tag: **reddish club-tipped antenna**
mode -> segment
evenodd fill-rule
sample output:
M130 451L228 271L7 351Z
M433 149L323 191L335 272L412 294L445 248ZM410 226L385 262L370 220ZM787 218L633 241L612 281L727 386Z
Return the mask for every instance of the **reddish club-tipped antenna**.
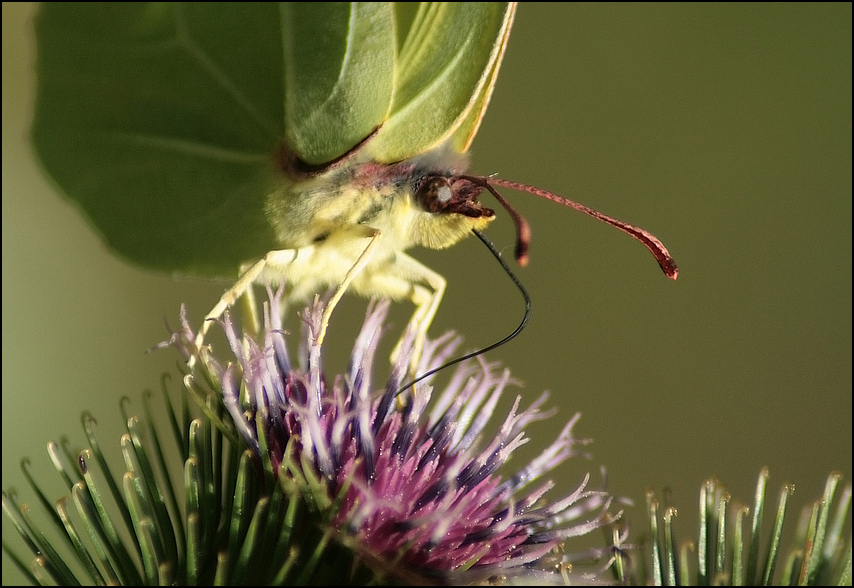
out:
M529 223L495 190L494 185L529 193L551 200L595 218L612 226L631 236L642 243L653 255L664 273L670 278L675 280L678 275L678 268L674 260L662 242L646 230L606 215L598 211L543 189L512 181L493 177L489 178L476 176L460 176L463 178L489 191L508 212L516 225L517 233L516 259L519 264L525 266L528 261L528 251L531 233Z

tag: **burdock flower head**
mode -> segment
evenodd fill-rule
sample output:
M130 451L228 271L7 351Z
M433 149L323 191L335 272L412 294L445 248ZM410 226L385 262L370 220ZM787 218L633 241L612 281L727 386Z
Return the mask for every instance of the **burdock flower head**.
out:
M227 361L196 341L197 335L182 311L181 328L162 346L178 348L186 361L182 415L177 416L163 384L176 445L167 445L145 402L146 419L126 415L127 429L120 442L124 464L117 471L100 449L92 416L83 414L89 448L74 454L66 442L47 445L52 460L68 492L54 503L30 476L27 459L21 463L52 528L47 530L26 504L17 504L13 489L3 493L3 510L31 553L28 560L3 546L17 568L34 584L51 585L277 585L531 583L602 583L610 567L616 582L635 585L757 584L850 585L852 577L850 523L851 484L837 492L841 474L830 474L822 497L804 509L792 548L782 551L781 537L791 485L783 488L770 534L762 530L768 472L763 469L751 508L736 504L722 485L712 479L701 488L699 532L680 545L673 524L676 510L647 493L648 534L644 546L628 558L625 528L614 524L611 543L580 552L561 551L564 541L608 525L620 515L609 512L612 500L604 491L588 488L588 475L567 496L557 493L545 475L570 457L581 455L585 441L572 436L577 414L543 453L509 477L502 466L526 439L522 429L552 414L541 410L545 394L523 409L518 397L505 417L492 420L499 398L511 381L508 372L480 358L460 363L440 392L426 379L410 387L411 367L424 374L452 358L460 341L451 334L426 344L416 363L411 332L399 344L387 383L373 383L374 365L388 303L373 303L353 348L347 373L330 380L322 371L321 345L316 341L325 308L320 301L304 312L299 360L292 362L286 346L278 295L273 295L261 327L242 333L227 315L220 324L233 357ZM193 419L188 401L192 395L202 414Z
M268 485L275 478L284 491L283 510L303 503L316 528L301 528L297 541L291 532L281 550L289 557L264 563L274 569L291 559L293 578L310 581L358 581L362 579L459 584L526 574L528 580L545 573L568 572L571 555L548 555L566 540L607 525L618 516L607 512L612 500L604 491L588 489L589 475L569 494L552 501L544 499L555 483L542 479L553 467L581 453L585 441L572 436L579 414L572 418L558 438L537 458L506 479L496 472L527 439L523 428L552 414L541 410L545 393L523 410L519 396L496 430L491 418L500 397L511 382L509 372L481 359L459 365L442 392L435 392L426 380L406 389L414 336L405 334L387 383L377 386L373 380L373 365L388 306L384 301L371 306L352 352L347 373L330 381L323 373L321 347L317 341L324 304L317 302L303 314L302 361L294 363L287 349L277 294L264 311L264 326L257 338L240 333L227 315L222 325L235 362L224 363L194 344L196 334L182 312L182 327L170 341L195 368L184 382L203 399L220 395L230 417L222 425L242 438ZM450 334L426 345L419 362L419 374L438 366L453 354L461 340ZM583 554L608 560L608 550Z

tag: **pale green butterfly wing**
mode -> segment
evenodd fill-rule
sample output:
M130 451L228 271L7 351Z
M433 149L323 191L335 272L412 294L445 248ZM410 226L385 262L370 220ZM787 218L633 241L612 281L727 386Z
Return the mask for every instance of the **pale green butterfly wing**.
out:
M308 35L317 22L284 24L285 13L274 3L234 4L209 3L91 4L44 4L37 19L38 82L33 141L46 170L62 190L81 208L114 251L134 262L154 268L191 274L234 276L240 264L277 247L274 233L263 213L274 156L286 134L286 95L291 118L299 117L306 101L285 88L284 61L299 82L310 67L319 80L336 80L325 88L309 87L313 100L329 105L343 94L369 114L340 120L319 107L309 119L319 131L313 134L305 124L293 133L299 154L343 153L381 123L387 112L393 87L394 26L389 6L355 10L345 3L323 6L325 44L307 41L307 49L283 41L283 29ZM356 55L382 54L378 68ZM301 19L306 11L293 9ZM341 139L330 143L329 134Z
M38 81L33 142L46 170L60 188L92 222L113 251L138 264L179 273L233 276L241 263L259 257L278 245L264 209L276 155L283 144L307 163L323 164L345 153L380 127L368 145L381 161L400 159L425 151L450 138L463 151L486 104L513 10L502 4L424 9L402 51L403 63L395 67L396 42L392 10L387 4L312 3L300 6L265 3L178 3L114 4L63 3L43 5L37 19Z
M283 20L285 91L285 133L289 148L307 163L318 165L338 158L372 133L385 119L390 108L394 87L396 40L394 11L390 3L319 3L282 3Z
M491 93L515 13L515 3L456 2L452 3L422 3L399 57L399 71L390 115L368 147L373 157L379 162L392 162L402 160L435 148L451 138L459 152L467 149L476 130Z
M263 181L271 156L282 135L282 56L277 7L260 3L240 12L218 4L98 4L64 3L43 5L37 18L38 80L33 142L45 168L66 195L80 207L113 250L136 263L164 270L231 277L242 260L265 253L275 238L263 215Z
M479 128L493 91L495 85L509 37L516 8L516 3L509 3L502 19L502 24L494 41L493 50L490 54L487 68L482 72L482 76L478 83L478 91L473 95L467 115L460 122L454 131L451 139L455 149L460 152L467 152Z

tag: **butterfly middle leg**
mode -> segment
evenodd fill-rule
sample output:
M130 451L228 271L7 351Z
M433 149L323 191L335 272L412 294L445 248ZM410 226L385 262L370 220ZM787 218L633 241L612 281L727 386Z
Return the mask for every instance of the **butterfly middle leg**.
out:
M416 333L409 367L413 376L420 361L428 330L436 314L445 292L447 283L444 277L415 259L404 253L398 253L383 263L378 263L361 277L360 283L356 284L360 293L367 295L376 294L395 299L409 299L416 307L408 325ZM391 364L397 364L402 352L403 336L391 353Z

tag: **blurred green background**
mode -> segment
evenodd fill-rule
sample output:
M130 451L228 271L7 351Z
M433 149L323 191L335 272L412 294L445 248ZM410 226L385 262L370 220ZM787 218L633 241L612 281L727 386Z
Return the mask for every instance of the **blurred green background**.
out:
M581 4L524 4L520 7L495 95L472 151L474 171L538 185L650 230L666 244L682 269L677 282L667 281L643 246L609 227L534 196L504 192L534 227L530 266L517 272L534 298L531 324L517 339L488 356L509 366L523 386L524 406L547 388L560 414L528 432L532 439L511 465L516 467L547 445L576 410L584 414L575 432L594 439L591 462L577 460L557 473L562 493L574 488L582 472L607 466L610 490L642 504L645 488L669 487L680 510L676 529L683 539L694 529L698 486L709 476L718 476L739 499L750 499L760 467L770 467L772 495L786 481L796 484L795 506L817 498L831 469L852 475L851 347L852 51L851 4ZM175 324L182 301L197 321L217 300L225 284L174 278L134 268L112 257L73 207L42 177L27 139L34 97L32 4L3 3L3 428L3 488L16 487L29 498L17 460L29 455L40 480L52 480L44 443L67 433L76 447L84 442L78 414L88 408L98 417L102 445L118 459L119 397L128 394L138 408L140 390L158 387L160 374L175 367L174 354L144 352L165 337L164 318ZM449 278L448 292L432 330L434 336L452 328L464 334L468 346L483 346L511 331L523 311L518 294L477 240L472 239L446 252L414 251L414 255ZM365 301L351 298L339 309L338 348L327 362L327 372L342 371L349 328L361 321ZM509 257L513 243L512 224L502 217L488 233ZM628 509L636 538L644 527L639 507ZM4 555L3 584L20 581ZM411 310L400 304L393 317L399 330ZM15 534L4 520L4 541Z

